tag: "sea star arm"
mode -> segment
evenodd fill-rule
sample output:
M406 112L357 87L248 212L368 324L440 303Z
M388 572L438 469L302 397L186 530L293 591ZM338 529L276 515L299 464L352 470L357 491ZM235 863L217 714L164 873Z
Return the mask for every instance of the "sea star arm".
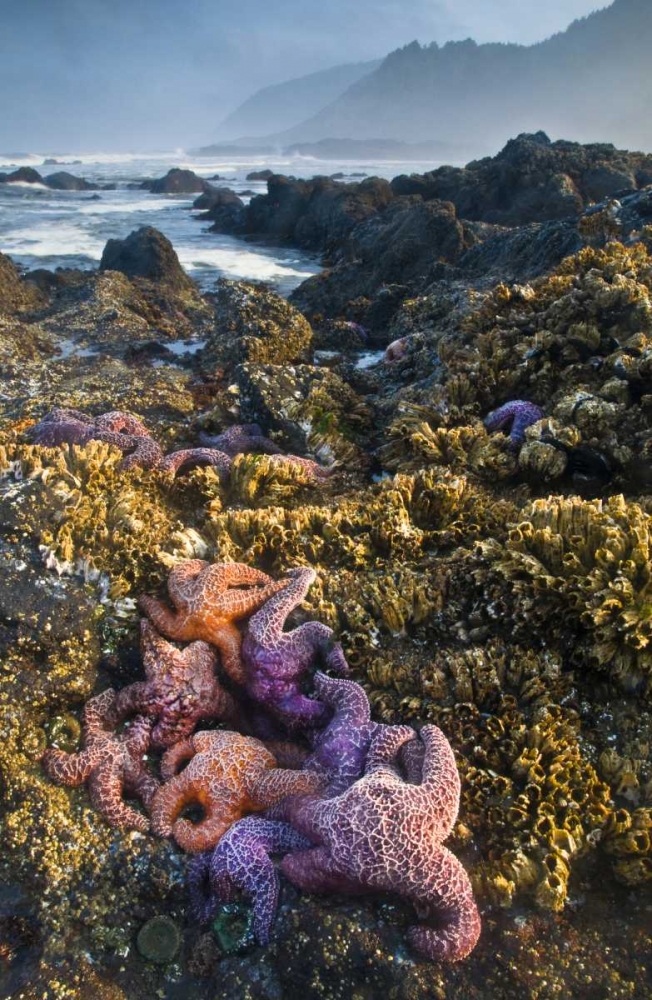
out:
M317 577L315 571L309 567L291 569L288 575L289 580L283 581L283 588L273 595L253 617L249 625L249 631L253 638L263 646L274 644L282 634L284 625L289 615L304 599L311 585ZM291 633L293 643L298 639L299 628Z
M347 877L338 871L327 848L322 846L286 855L283 859L280 867L283 874L296 886L306 892L320 892L353 893L364 891L358 882Z
M215 915L219 901L212 890L210 879L211 860L212 856L211 852L205 852L192 858L187 869L187 882L190 900L190 909L192 917L200 923L208 923Z
M138 599L138 606L150 619L158 631L162 632L174 639L183 639L185 634L183 617L177 612L171 610L158 599L147 595L141 595Z
M134 682L118 692L116 698L116 711L119 719L124 719L133 714L142 713L148 714L150 708L149 687L149 682Z
M191 738L180 741L164 753L160 764L161 776L165 782L177 774L180 765L195 756L196 752L195 746Z
M135 829L145 833L149 828L149 821L145 816L126 804L123 800L123 775L122 768L116 764L114 760L109 759L96 768L90 776L88 785L90 798L93 805L107 820L110 825L123 829Z
M346 723L353 727L358 728L370 722L370 707L366 693L360 685L353 681L340 678L333 678L321 672L316 672L314 679L315 689L319 699L335 711L338 722Z
M184 608L188 590L197 579L201 573L209 567L209 563L200 559L193 559L179 562L171 569L168 580L168 591L175 608Z
M321 622L311 621L299 626L290 633L293 643L311 648L321 656L326 667L341 675L349 674L349 667L340 644L333 641L333 630Z
M43 755L42 762L45 771L49 778L60 784L71 786L79 786L87 780L97 762L95 755L90 750L83 750L77 753L70 753L57 749L47 749Z
M404 744L413 739L415 734L413 728L406 726L387 726L378 729L372 739L368 754L365 770L365 774L383 774L400 781L400 775L396 765L395 760L400 749Z
M242 637L237 627L231 623L223 623L211 635L212 642L219 649L222 669L235 684L244 685L246 679L241 654Z
M326 719L326 707L319 701L314 700L300 693L294 693L279 701L278 708L290 731L302 726L318 726Z
M439 820L437 834L442 841L450 834L458 814L460 793L460 779L452 747L441 730L432 724L422 727L420 736L425 748L422 770L422 781L421 786L428 794L429 800L436 802L436 813Z
M174 478L180 473L199 466L210 466L216 468L223 481L228 475L233 461L226 453L214 448L196 448L176 451L169 454L162 460L159 467L161 472Z
M430 959L450 961L458 961L466 957L476 945L481 929L481 921L468 876L460 862L445 848L441 848L429 866L429 874L422 892L410 896L419 910L429 916L431 910L435 913L438 925L437 929L422 923L408 929L408 940L415 949Z
M324 778L315 772L286 770L288 769L272 769L261 772L256 778L251 789L251 799L258 808L270 807L280 800L291 795L306 795L313 794L321 790L325 783Z

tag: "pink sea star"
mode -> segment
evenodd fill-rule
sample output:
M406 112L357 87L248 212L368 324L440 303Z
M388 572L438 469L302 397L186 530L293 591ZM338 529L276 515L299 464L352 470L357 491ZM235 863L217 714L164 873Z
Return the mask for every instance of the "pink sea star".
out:
M113 731L117 720L115 691L108 689L88 701L84 710L83 740L84 750L70 754L57 749L46 749L42 759L44 769L50 778L60 784L76 786L88 781L90 799L95 808L106 818L110 825L124 829L132 828L145 833L150 827L146 817L123 802L123 792L134 794L148 807L159 784L144 762L143 757L149 746L152 723L142 717L138 718L121 735Z
M151 741L154 747L169 747L191 735L197 723L211 719L234 722L239 714L235 701L229 693L223 689L215 675L217 656L206 642L196 640L181 651L158 634L148 621L142 620L140 624L143 663L147 680L131 684L117 693L116 710L121 719L137 712L155 720Z
M269 599L250 620L242 647L246 689L253 700L264 707L291 729L318 724L325 719L327 712L323 703L309 698L302 692L302 684L309 669L319 656L328 667L339 673L348 673L348 667L340 644L335 642L332 629L319 622L307 622L286 633L284 628L287 617L304 599L317 574L311 567L292 569L288 574L290 578L282 590Z
M452 749L441 731L435 726L425 726L420 733L425 748L419 784L405 781L393 761L402 744L414 739L414 732L406 726L385 727L374 735L368 755L365 776L336 798L293 797L279 807L281 814L316 845L309 850L286 855L281 864L281 871L300 888L309 891L365 892L370 890L395 892L413 902L421 918L436 915L440 926L436 929L423 923L409 928L408 939L414 948L430 959L461 960L475 947L480 931L480 919L468 876L459 861L442 845L456 819L459 804L460 782Z

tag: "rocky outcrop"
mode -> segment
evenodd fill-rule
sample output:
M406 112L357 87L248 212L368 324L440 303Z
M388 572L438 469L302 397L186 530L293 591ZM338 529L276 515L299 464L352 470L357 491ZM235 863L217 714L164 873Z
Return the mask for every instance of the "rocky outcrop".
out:
M264 170L252 171L246 175L246 181L267 181L274 176L274 171L270 169L262 169Z
M290 452L315 454L325 466L338 461L369 462L361 447L363 441L368 438L372 425L371 410L345 381L332 371L307 365L261 365L248 363L239 367L235 373L240 392L240 411L244 420L258 423Z
M241 229L245 205L241 198L229 188L223 187L219 188L212 188L198 197L193 204L193 209L203 209L202 214L198 217L203 221L211 221L213 225L212 230L219 232L236 232Z
M200 177L191 170L176 168L171 168L163 178L145 181L139 186L143 189L158 194L196 194L205 192L211 189L209 182Z
M355 226L373 214L383 211L394 197L388 182L378 178L369 178L358 184L343 184L326 177L317 177L307 181L298 180L275 174L268 181L268 193L253 198L244 214L243 231L283 242L291 242L308 249L325 250L332 245L341 242Z
M312 336L311 326L299 311L283 298L262 285L239 281L223 280L217 283L215 298L215 327L202 354L202 360L229 369L244 362L279 365L289 364L305 358L310 348Z
M119 271L131 278L144 278L178 290L191 290L194 285L181 266L171 243L165 236L153 227L140 227L123 240L113 239L108 241L103 252L100 264L100 271Z
M55 190L78 191L94 191L99 189L98 185L89 182L65 171L61 171L46 176L43 181L48 187Z
M92 191L99 190L100 186L89 182L65 171L59 171L44 177L35 169L28 167L22 167L10 174L0 173L0 183L23 183L43 185L53 190L84 191ZM108 185L103 189L110 189L115 185Z
M522 134L510 141L498 155L470 163L464 168L443 167L423 175L399 176L392 181L392 190L397 195L417 195L425 199L446 199L455 203L459 217L511 226L575 216L592 203L652 184L652 155L618 150L610 144L582 144L564 141L552 142L544 132L534 134Z
M18 183L41 184L45 183L42 177L34 168L28 167L22 167L10 173L0 173L0 183Z

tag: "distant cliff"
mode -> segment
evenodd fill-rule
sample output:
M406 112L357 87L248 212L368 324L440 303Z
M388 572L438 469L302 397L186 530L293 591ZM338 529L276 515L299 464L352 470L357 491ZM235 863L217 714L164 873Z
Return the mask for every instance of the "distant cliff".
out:
M569 134L582 141L610 140L621 146L652 149L652 120L648 114L652 96L652 75L649 61L652 48L652 3L648 0L617 0L609 7L573 23L566 31L532 47L509 44L477 44L470 40L423 47L415 42L390 54L377 69L352 84L347 91L322 110L280 137L284 143L315 141L324 137L389 138L410 141L436 139L482 150L496 146L511 134L544 130L553 135Z
M284 131L291 128L329 104L345 92L349 86L380 67L381 60L368 62L343 65L259 90L226 118L218 127L217 138L222 141L267 135L271 133Z

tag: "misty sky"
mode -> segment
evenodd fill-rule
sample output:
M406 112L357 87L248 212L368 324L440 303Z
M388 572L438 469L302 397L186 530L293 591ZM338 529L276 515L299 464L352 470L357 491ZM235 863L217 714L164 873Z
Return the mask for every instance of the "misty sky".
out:
M478 41L511 41L529 44L565 28L569 22L609 3L605 0L431 0L193 0L0 0L0 152L19 151L52 152L167 149L211 142L221 119L257 88L342 63L376 58L416 38L423 43L472 37Z

